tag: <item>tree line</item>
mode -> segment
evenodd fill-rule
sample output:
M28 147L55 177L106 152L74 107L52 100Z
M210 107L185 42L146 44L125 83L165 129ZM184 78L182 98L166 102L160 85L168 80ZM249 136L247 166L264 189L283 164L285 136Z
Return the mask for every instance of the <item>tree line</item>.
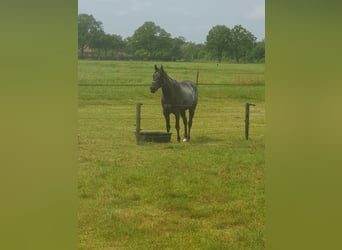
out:
M217 25L211 28L208 33L204 44L198 44L186 41L185 37L173 37L167 32L153 22L148 21L135 30L133 35L124 39L120 35L104 33L102 22L95 19L92 15L86 14L78 14L78 42L79 58L107 59L122 60L152 60L175 61L215 61L220 62L224 61L240 63L255 62L264 62L265 56L265 44L264 40L258 41L252 33L240 25L230 28L224 25Z

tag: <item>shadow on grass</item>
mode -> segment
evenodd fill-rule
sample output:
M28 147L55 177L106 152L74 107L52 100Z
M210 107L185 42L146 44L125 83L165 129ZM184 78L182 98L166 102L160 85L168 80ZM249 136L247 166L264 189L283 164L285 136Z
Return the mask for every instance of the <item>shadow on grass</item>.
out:
M204 136L195 136L191 138L190 142L178 142L174 140L171 139L171 142L166 143L148 142L142 142L138 145L143 146L156 147L166 149L181 149L185 147L187 148L188 147L184 145L204 145L209 144L213 145L216 144L220 145L225 144L227 143L227 139L220 138L203 135Z
M221 143L225 141L225 139L203 135L204 136L197 136L193 138L192 138L191 142L193 143L200 144L223 144Z

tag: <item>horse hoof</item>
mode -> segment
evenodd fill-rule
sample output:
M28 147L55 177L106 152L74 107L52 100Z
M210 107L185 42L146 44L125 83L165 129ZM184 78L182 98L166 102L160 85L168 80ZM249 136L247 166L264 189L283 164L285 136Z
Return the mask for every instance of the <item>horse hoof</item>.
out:
M185 138L184 137L183 142L187 142L189 141Z

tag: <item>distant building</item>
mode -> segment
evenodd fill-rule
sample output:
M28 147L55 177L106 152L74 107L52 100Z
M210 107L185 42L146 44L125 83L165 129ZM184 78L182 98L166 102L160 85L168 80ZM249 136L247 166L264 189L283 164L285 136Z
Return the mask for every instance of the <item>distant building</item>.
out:
M85 46L85 48L83 50L84 53L93 53L94 50L88 46Z

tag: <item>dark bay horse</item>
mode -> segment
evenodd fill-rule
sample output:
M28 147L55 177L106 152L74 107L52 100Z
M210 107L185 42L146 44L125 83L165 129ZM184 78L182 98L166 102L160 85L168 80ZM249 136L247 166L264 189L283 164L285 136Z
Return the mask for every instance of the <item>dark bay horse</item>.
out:
M161 102L166 123L166 129L168 133L170 130L170 113L173 113L175 116L175 127L177 131L177 139L180 143L179 124L179 117L181 116L183 120L184 128L184 137L183 142L190 141L190 132L198 98L197 85L188 80L178 81L171 79L164 70L162 65L160 69L155 65L155 71L153 75L153 80L149 90L154 93L160 88L162 89L162 93ZM189 110L189 120L187 123L186 110Z

